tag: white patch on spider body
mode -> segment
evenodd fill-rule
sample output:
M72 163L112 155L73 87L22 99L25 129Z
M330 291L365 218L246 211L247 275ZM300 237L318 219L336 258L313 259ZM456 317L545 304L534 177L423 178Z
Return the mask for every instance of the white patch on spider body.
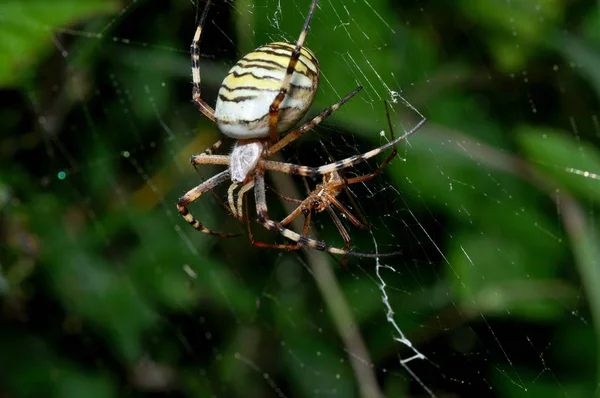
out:
M243 182L251 171L253 171L257 164L263 152L263 143L256 140L250 141L238 141L235 146L234 146L230 156L230 163L231 179L233 183L238 184Z

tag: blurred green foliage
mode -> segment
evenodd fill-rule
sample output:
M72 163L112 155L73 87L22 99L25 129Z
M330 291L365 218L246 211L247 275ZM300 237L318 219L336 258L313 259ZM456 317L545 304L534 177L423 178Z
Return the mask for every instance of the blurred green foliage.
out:
M222 241L193 231L177 214L174 204L178 196L200 181L186 159L214 143L219 133L190 103L189 45L203 2L58 0L22 2L8 0L0 4L0 83L4 88L0 113L4 131L0 139L0 290L2 297L0 336L0 397L106 397L151 395L264 397L269 396L359 395L361 381L350 364L354 351L346 346L329 307L303 254L253 248L245 238ZM414 353L394 339L398 334L388 322L374 262L351 260L345 269L330 261L371 359L363 358L387 397L424 396L424 385L434 396L595 396L600 382L600 244L597 211L600 181L582 174L599 173L600 13L597 2L563 2L551 0L395 2L391 1L321 1L306 43L317 55L324 75L312 112L325 108L360 84L366 88L324 125L283 152L288 160L315 165L326 161L321 144L338 159L383 143L378 131L387 130L382 101L400 94L430 119L388 168L382 177L355 192L357 201L373 225L372 234L349 229L356 251L372 251L373 239L381 252L402 250L403 256L384 259L393 269L379 269L397 324L426 359L407 363L419 379L410 376L398 360ZM239 55L267 41L295 39L303 24L309 1L243 1L215 3L201 43L203 95L213 104L220 81ZM206 225L222 231L245 231L209 196L191 209ZM413 125L419 117L400 102L393 104L396 133ZM331 223L320 221L319 237L340 246L342 241ZM253 227L261 241L282 240ZM283 216L282 204L272 202L272 215ZM209 168L198 171L204 179L215 171Z

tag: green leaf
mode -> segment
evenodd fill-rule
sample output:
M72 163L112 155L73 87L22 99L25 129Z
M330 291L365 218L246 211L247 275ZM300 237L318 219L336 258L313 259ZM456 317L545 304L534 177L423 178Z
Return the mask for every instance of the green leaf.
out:
M52 47L52 40L61 41L59 33L66 27L80 22L85 19L101 14L107 14L117 12L119 5L117 1L109 0L82 1L78 0L42 1L22 1L14 0L0 3L0 51L3 55L0 61L0 86L17 86L27 74L31 65L38 63Z

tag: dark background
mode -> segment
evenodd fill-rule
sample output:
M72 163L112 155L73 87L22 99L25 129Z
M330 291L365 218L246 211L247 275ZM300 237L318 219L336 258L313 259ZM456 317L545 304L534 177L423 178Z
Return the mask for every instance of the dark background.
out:
M330 257L313 252L283 252L252 247L247 238L219 239L196 232L178 215L174 202L187 190L218 171L217 167L200 167L197 175L188 163L189 155L201 152L219 137L217 129L192 106L188 50L203 2L57 0L0 3L0 118L3 127L0 136L0 397L40 397L192 396L196 397L407 396L590 397L599 395L600 259L598 228L599 174L600 12L598 1L321 1L306 42L320 60L323 77L310 116L330 105L359 84L366 88L324 124L283 151L284 160L313 166L360 153L387 142L378 132L387 130L383 100L392 100L392 118L397 135L411 128L421 117L397 96L396 92L429 119L425 127L399 147L399 155L379 178L352 189L355 203L372 225L370 232L348 227L356 252L402 252L401 256L376 260L351 258L345 268ZM239 56L266 42L297 39L309 5L308 0L242 0L215 3L201 41L203 97L214 105L219 83ZM247 233L211 194L189 207L204 224L220 231ZM286 216L285 203L271 191L304 196L303 180L269 174L269 206L274 220ZM313 222L319 238L339 247L344 243L325 213ZM347 173L352 177L374 170L384 155ZM285 243L284 239L252 226L261 241ZM405 337L425 358L405 361L416 353L397 337Z

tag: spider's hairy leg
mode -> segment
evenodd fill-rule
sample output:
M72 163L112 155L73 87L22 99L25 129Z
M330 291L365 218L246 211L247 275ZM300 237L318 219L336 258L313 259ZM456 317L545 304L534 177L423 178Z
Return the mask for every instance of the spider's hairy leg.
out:
M201 99L201 78L199 62L200 58L200 54L199 43L201 35L208 13L211 4L211 0L208 0L201 16L190 48L191 60L192 78L193 82L192 101L203 114L212 121L215 122L214 109L208 105L205 101Z
M379 147L365 153L357 155L326 165L314 169L314 174L324 174L344 169L355 165L376 156L386 150L393 147L395 148L397 144L415 133L426 121L426 119L422 119L409 131L403 135Z
M334 195L328 194L325 198L344 215L355 227L363 229L367 229L370 227L359 220L343 205L338 201ZM331 210L331 207L326 208Z
M312 213L308 208L306 202L313 199L309 197L303 201L287 216L281 221L280 220L280 224L286 226L288 225L301 214L305 214L305 218L310 217Z
M351 243L351 239L346 229L337 215L331 208L332 207L327 207L326 209L343 239L345 243L344 249L349 251ZM344 268L347 263L347 253L342 258L341 264Z
M359 86L336 103L323 111L309 122L290 132L266 150L264 157L268 157L276 153L295 140L299 138L307 132L311 130L326 119L346 102L364 88Z
M357 228L366 229L370 229L370 224L354 199L353 196L348 187L349 185L345 179L345 184L343 189L346 195L350 202L351 208L355 210L358 215L360 219L358 224L354 224ZM347 208L345 211L349 211ZM343 212L343 210L339 210Z
M235 183L231 185L228 190L228 206L224 205L239 221L243 221L242 205L240 201L244 194L253 187L253 181L242 186L238 194L238 202L236 206L234 196L235 189L240 185ZM196 155L192 155L190 159L190 164L195 168L199 165L220 165L229 166L231 162L231 157L224 155L208 155L205 153ZM243 149L243 145L239 147Z
M283 195L272 188L270 188L271 192L273 193L283 200L287 202L295 203L299 204L303 202L302 200L291 197L284 195Z
M269 108L269 135L271 143L274 144L279 136L277 127L279 120L279 108L285 96L290 88L290 84L292 76L296 68L296 65L300 56L300 50L304 43L318 0L313 0L310 8L303 28L292 52L285 76L278 94L275 97Z
M250 181L241 187L237 194L237 206L234 198L234 194L235 190L239 187L239 184L231 184L228 190L228 203L232 213L236 219L240 221L244 221L243 204L244 195L250 190L254 187L254 181Z
M378 176L385 167L391 162L398 152L396 144L393 145L393 150L387 158L379 166L373 173L367 175L346 179L346 184L349 185L353 184L367 181L372 179ZM386 110L386 114L391 138L391 142L395 142L395 134L393 128L389 111L389 106L387 101L384 101L385 106Z
M222 137L210 147L205 150L204 153L206 155L213 155L221 146L226 138L227 137Z
M190 163L199 174L197 166L200 165L204 165L208 164L215 165L229 165L229 157L224 155L209 155L206 152L198 155L192 155L190 158Z
M243 220L244 216L243 211L243 201L245 197L245 194L254 187L254 182L253 180L243 186L242 187L238 192L237 205L238 218L240 221ZM247 213L246 215L246 219L248 217Z
M255 183L254 191L255 195L256 208L258 220L266 229L278 232L285 237L303 246L307 246L310 248L335 254L369 258L376 258L392 256L401 254L401 252L397 252L381 254L361 253L332 247L328 247L324 241L318 241L299 234L268 218L268 211L266 201L264 171L259 169L255 173L254 179Z
M230 178L230 170L226 170L212 177L189 191L183 196L179 200L177 204L177 208L179 212L190 225L201 232L212 235L222 237L235 237L241 234L231 234L215 232L205 227L189 213L187 206L201 197L205 193L211 190L218 185L226 181Z
M190 159L190 163L194 166L199 165L222 165L229 166L229 156L223 155L211 155L201 154L199 155L192 155Z
M403 135L381 146L370 151L328 164L318 167L311 167L288 163L265 160L260 159L258 166L263 169L304 176L309 177L313 177L319 175L327 174L351 167L369 159L396 145L415 133L426 121L426 119L422 119L409 131Z
M228 204L233 216L237 219L239 219L237 210L234 201L234 194L235 188L236 190L239 185L237 184L231 184L228 189Z
M200 157L203 160L211 159L213 158L205 153L198 155L192 155L190 159L190 163L196 172L200 177L202 182L204 180L198 167L196 166L203 164L207 164L208 162L199 161ZM210 192L229 213L231 210L229 206L221 200L221 198L212 189ZM222 156L217 156L218 160L210 162L209 164L215 164L213 165L222 164L227 165L227 163L218 163Z
M248 233L249 238L253 246L264 248L271 248L275 249L293 251L298 250L303 246L299 243L291 244L272 244L256 241L254 240L253 235L251 230L250 219L249 217L246 217ZM303 235L307 236L310 225L311 215L312 214L308 213L305 218L303 228ZM244 198L244 201L246 210L246 214L248 214L247 198Z

